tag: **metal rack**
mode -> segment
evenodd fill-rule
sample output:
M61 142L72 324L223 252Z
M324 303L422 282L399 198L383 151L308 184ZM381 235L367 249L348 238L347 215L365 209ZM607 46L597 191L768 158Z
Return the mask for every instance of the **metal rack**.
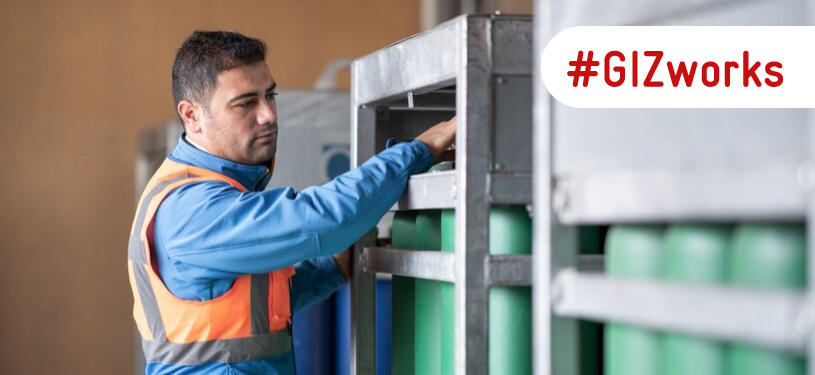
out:
M352 372L358 374L375 373L375 326L371 324L375 315L374 284L376 273L392 274L455 283L455 365L457 374L485 374L488 370L488 298L490 285L531 285L531 256L490 256L488 250L488 222L490 206L496 204L531 204L532 68L532 22L531 17L495 16L460 16L429 31L407 39L355 61L352 68L352 165L356 166L383 149L388 138L410 139L436 123L457 114L456 171L411 176L405 195L392 209L407 210L450 208L456 209L455 253L425 252L373 247L371 242L361 241L355 245L355 267L352 284Z
M534 367L536 374L578 374L579 366L577 319L623 322L655 329L681 332L724 340L747 342L770 348L805 354L811 363L815 363L815 345L808 345L814 336L815 308L810 302L815 286L815 225L811 218L815 211L811 194L815 173L811 159L813 115L810 110L579 110L560 105L548 95L536 68L534 83L534 219L533 286ZM695 286L643 280L621 280L579 271L575 237L576 225L636 222L727 221L737 220L806 220L809 243L807 292L761 292L730 287ZM535 38L536 65L547 42L560 31L573 26L600 25L811 25L807 10L813 3L804 0L788 1L679 0L675 1L595 1L537 0L536 5ZM809 374L815 374L815 366L809 365Z

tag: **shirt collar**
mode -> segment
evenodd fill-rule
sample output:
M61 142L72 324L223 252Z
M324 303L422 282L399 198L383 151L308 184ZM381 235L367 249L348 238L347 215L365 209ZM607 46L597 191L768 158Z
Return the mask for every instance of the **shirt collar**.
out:
M200 145L190 138L186 137L184 137L184 141L185 140L190 144L196 148L202 151L209 153L209 152L207 149Z
M234 179L243 185L248 190L252 191L263 190L268 183L271 175L269 166L259 165L251 165L238 163L216 156L196 147L186 138L185 133L182 133L174 150L169 156L171 160L214 171Z

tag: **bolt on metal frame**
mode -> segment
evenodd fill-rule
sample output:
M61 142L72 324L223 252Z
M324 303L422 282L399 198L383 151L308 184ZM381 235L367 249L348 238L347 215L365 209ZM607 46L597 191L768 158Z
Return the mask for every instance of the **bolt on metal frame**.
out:
M455 283L455 365L457 374L486 374L488 370L488 305L489 287L495 285L531 285L531 256L490 256L488 246L489 208L495 204L531 204L531 106L532 24L530 16L472 16L464 15L355 61L352 66L352 165L356 166L382 149L387 138L409 139L438 122L457 115L456 170L412 176L405 194L393 209L400 210L455 208L455 253L404 251L374 247L371 241L360 240L354 247L355 268L352 280L352 374L375 373L375 311L375 273L393 274Z
M557 103L546 90L537 67L546 44L560 31L577 25L812 25L813 2L808 0L756 1L716 0L638 1L598 1L536 0L534 82L534 136L533 341L534 372L538 375L577 375L580 361L576 319L625 322L661 330L682 332L723 340L740 341L805 355L810 364L815 363L815 345L809 345L814 333L815 309L811 298L815 287L815 227L815 201L811 198L813 169L812 152L815 148L815 117L811 110L576 110ZM578 263L574 225L638 222L668 223L682 221L729 222L740 220L806 220L808 239L808 287L806 292L765 292L721 286L694 286L656 281L620 280L582 271ZM815 366L809 365L809 373L815 375Z

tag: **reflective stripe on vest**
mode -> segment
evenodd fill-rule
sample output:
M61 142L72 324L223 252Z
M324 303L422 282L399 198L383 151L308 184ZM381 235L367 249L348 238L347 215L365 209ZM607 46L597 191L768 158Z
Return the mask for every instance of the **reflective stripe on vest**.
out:
M144 353L148 362L184 365L195 365L210 362L233 362L273 357L291 351L291 337L288 329L291 322L290 299L290 281L295 269L289 267L266 274L247 275L236 278L232 287L224 295L208 301L187 301L174 296L159 277L152 248L155 215L160 204L171 191L186 184L201 181L222 181L242 191L247 191L240 183L226 176L211 171L175 162L168 159L162 165L148 184L140 201L130 236L128 254L128 272L134 296L134 318L142 338Z

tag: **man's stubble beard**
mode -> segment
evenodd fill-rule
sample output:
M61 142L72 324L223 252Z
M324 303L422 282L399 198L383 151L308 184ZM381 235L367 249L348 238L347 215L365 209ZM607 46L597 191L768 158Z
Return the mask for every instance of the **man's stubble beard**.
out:
M268 132L272 132L272 138L269 144L270 150L261 155L253 155L254 163L252 164L264 164L268 163L275 157L276 153L279 132L279 128L277 123L272 124L274 125L269 126L267 130L260 133L259 135ZM255 138L253 142L257 139Z
M215 155L241 164L254 165L266 165L275 157L278 138L278 132L279 128L276 122L272 125L266 126L264 130L254 134L247 144L236 144L232 147L224 143L223 141L228 133L223 130L226 128L219 124L213 143L218 145L220 149L224 150L229 149L231 155ZM260 151L255 144L258 136L272 131L273 137L269 145L271 146L269 150L259 155ZM234 147L239 147L237 150Z

